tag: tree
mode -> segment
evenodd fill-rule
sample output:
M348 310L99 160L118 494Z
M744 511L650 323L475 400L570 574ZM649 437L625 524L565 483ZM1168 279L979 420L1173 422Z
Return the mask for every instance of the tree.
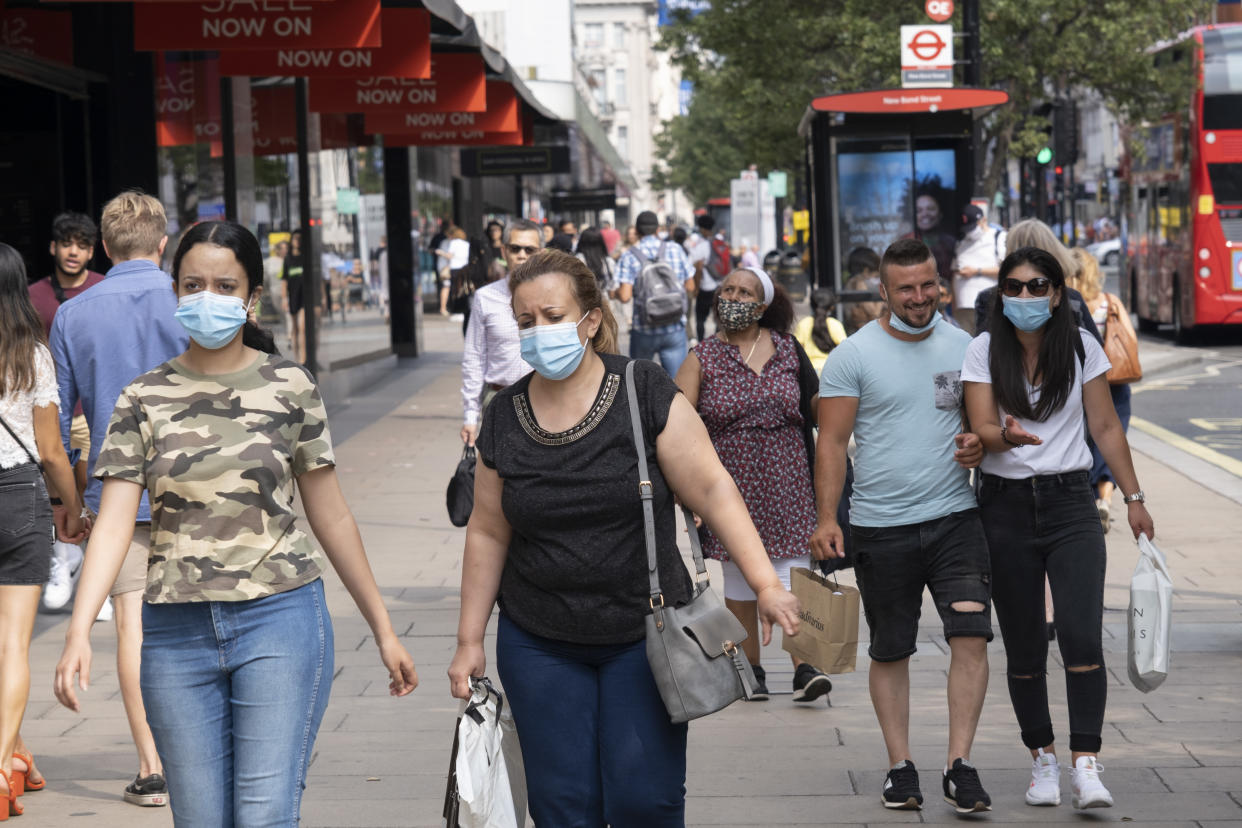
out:
M682 11L662 33L660 47L668 50L696 91L687 115L670 120L656 140L661 160L655 179L682 187L697 200L727 192L720 184L749 164L801 173L804 147L796 128L812 98L826 94L900 85L899 25L926 22L923 0L822 0L810 16L802 0L714 0L710 8L692 19ZM1118 115L1132 121L1155 118L1177 108L1193 83L1190 72L1158 71L1148 48L1179 33L1211 12L1212 0L980 0L984 85L1008 91L1011 102L987 115L982 124L983 148L989 161L981 183L985 192L995 192L1010 154L1033 156L1048 121L1031 113L1032 107L1055 96L1096 89ZM960 2L953 23L961 30Z

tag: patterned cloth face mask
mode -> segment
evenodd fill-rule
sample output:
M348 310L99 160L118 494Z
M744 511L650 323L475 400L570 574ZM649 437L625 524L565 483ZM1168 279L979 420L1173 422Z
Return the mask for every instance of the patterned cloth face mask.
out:
M717 299L717 308L721 326L725 331L736 332L747 328L760 318L762 305L752 301L737 301L722 299Z

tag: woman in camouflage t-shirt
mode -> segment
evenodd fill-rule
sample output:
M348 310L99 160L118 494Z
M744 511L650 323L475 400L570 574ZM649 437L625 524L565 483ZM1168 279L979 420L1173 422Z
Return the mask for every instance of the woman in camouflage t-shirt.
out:
M367 560L358 529L339 488L323 402L307 370L274 354L270 338L246 318L262 292L262 260L256 238L237 223L199 223L184 236L172 263L179 300L177 316L192 337L188 351L134 380L120 395L94 474L104 481L102 501L56 681L57 698L77 711L73 680L88 681L91 623L124 558L143 489L149 493L152 514L151 545L143 616L142 693L147 715L166 773L175 823L198 825L296 824L310 751L326 706L333 672L333 638L322 587L323 557L294 521L293 496L296 482L312 530L374 632L393 695L405 695L418 684L413 662L395 634Z

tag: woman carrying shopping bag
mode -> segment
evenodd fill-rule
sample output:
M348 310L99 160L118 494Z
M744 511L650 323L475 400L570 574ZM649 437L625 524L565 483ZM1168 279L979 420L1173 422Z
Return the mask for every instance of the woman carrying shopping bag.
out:
M1131 391L1129 383L1141 378L1137 355L1137 337L1130 321L1129 314L1119 297L1103 291L1103 278L1096 258L1081 248L1073 248L1071 253L1079 266L1076 277L1069 280L1070 286L1079 291L1105 345L1106 353L1112 363L1131 363L1139 375L1113 379L1119 364L1114 364L1108 375L1110 395L1123 429L1127 433L1131 416ZM1092 464L1089 481L1096 494L1096 506L1105 533L1109 531L1111 520L1111 501L1115 486L1113 475L1096 445L1092 444ZM1118 347L1117 360L1109 348Z
M313 742L327 705L333 673L333 634L323 588L324 556L296 524L292 495L296 483L311 529L372 630L390 681L390 695L406 695L418 684L414 664L394 632L352 516L340 490L324 406L313 379L303 367L273 354L272 338L246 318L262 292L262 260L257 240L245 227L227 220L197 224L182 237L173 261L173 280L179 299L176 317L191 336L188 351L134 380L120 396L94 472L104 481L101 505L54 684L59 701L78 711L74 684L89 682L91 625L128 549L142 490L149 491L152 506L151 549L143 608L142 697L167 779L175 824L198 826L297 824Z
M466 537L457 650L449 670L452 695L463 700L470 696L470 678L485 676L484 632L498 599L497 670L516 723L524 760L530 813L537 825L683 826L687 725L672 723L646 657L645 626L652 611L636 449L624 380L628 360L616 354L616 325L594 273L573 255L547 250L514 269L510 279L523 356L536 372L500 392L486 411L478 440L475 502ZM634 374L654 502L658 572L665 606L682 606L692 599L692 585L677 548L673 493L713 524L756 595L766 636L776 623L789 635L797 631L797 603L777 579L734 483L716 457L701 421L670 379L655 363L639 360Z
M811 469L818 398L818 378L806 355L789 331L795 313L787 295L762 269L740 268L729 273L716 289L716 334L699 342L679 368L676 379L688 402L697 409L720 460L737 485L784 588L790 588L790 569L810 566L809 540L816 527L816 511ZM765 671L761 665L755 595L708 520L703 531L704 555L722 561L725 603L749 633L743 646L759 684L753 700L769 699ZM794 657L793 701L810 702L831 692L831 680L815 666ZM808 411L803 413L803 394L808 397Z
M991 553L993 598L1008 660L1008 688L1024 742L1034 761L1026 802L1031 805L1060 804L1059 770L1049 709L1046 673L1048 644L1044 611L1044 578L1048 577L1055 605L1057 638L1066 672L1072 800L1074 808L1110 807L1114 800L1100 779L1099 755L1107 689L1101 638L1106 549L1088 476L1092 458L1084 436L1084 409L1089 430L1124 493L1132 532L1154 537L1152 520L1145 507L1125 435L1112 404L1105 375L1110 366L1098 341L1078 327L1065 294L1065 275L1056 257L1040 248L1022 247L1007 256L1001 266L987 331L970 343L962 372L969 421L988 451L981 465L980 510Z
M18 800L34 762L29 754L17 751L19 731L30 689L29 648L43 585L47 580L51 561L53 512L44 475L65 505L63 525L55 527L61 539L74 544L84 537L83 507L72 471L61 440L58 410L59 396L54 366L39 315L29 298L27 275L21 255L9 245L0 243L0 678L0 813L0 822L24 811Z

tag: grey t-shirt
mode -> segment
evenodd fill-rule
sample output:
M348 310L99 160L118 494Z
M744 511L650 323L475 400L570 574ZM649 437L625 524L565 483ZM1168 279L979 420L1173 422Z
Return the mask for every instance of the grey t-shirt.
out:
M902 341L887 333L877 319L864 326L829 353L821 374L820 397L858 397L859 403L854 432L857 448L850 523L867 527L895 526L923 522L977 506L965 470L954 461L955 437L962 427L962 389L960 375L970 335L948 324L937 324L928 338L915 342Z
M606 370L594 406L582 421L567 431L550 434L535 422L527 397L531 374L498 393L485 412L477 443L480 460L503 480L502 509L513 531L498 598L502 609L522 630L547 638L582 644L628 643L644 638L649 592L637 459L624 381L625 357L601 354ZM678 387L656 363L639 359L635 369L635 380L653 489L659 571L666 605L682 605L690 599L691 580L677 548L674 501L656 460L656 440L664 428Z

